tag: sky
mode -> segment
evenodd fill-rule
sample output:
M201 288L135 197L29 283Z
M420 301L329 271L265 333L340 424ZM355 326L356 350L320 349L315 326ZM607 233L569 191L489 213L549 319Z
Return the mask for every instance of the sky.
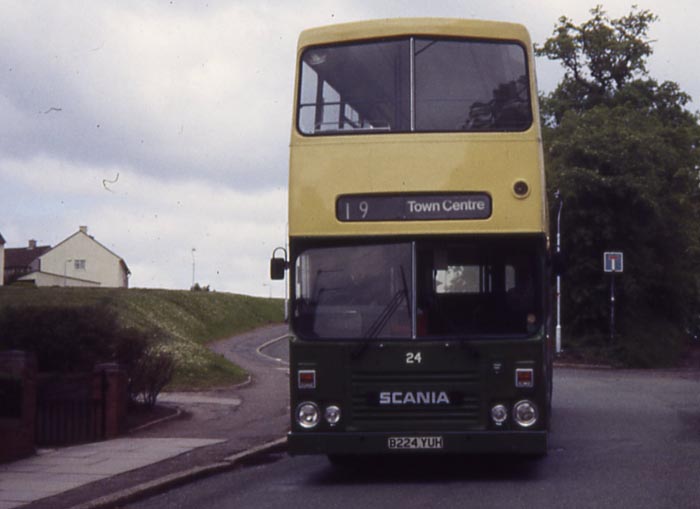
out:
M613 18L627 14L634 3L659 15L649 34L656 43L647 67L654 79L675 81L695 99L690 110L700 109L700 67L694 60L700 37L693 24L700 18L700 3L693 0L583 2L576 0L417 1L413 0L301 0L293 1L239 0L180 1L112 0L0 0L0 232L9 247L25 247L30 238L42 245L55 245L85 225L97 240L123 258L131 271L130 287L188 289L194 280L215 290L263 296L284 296L284 282L269 281L269 259L273 249L285 243L286 230L288 157L296 47L299 32L307 28L343 22L392 17L458 17L520 22L529 29L533 42L544 43L562 14L579 23L588 19L590 9L600 2ZM558 63L537 59L538 86L542 92L551 92L563 74Z

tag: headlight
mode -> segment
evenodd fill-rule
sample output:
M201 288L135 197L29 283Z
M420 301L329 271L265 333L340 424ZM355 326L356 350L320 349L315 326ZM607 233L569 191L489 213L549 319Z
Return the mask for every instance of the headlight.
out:
M536 405L532 402L528 400L523 400L518 402L514 405L513 414L514 419L521 427L529 427L535 424L538 418L538 411Z
M303 402L298 405L296 411L296 420L301 427L308 429L314 428L318 423L320 419L320 414L318 406L312 402Z
M491 417L493 421L496 425L501 425L506 421L508 414L508 410L503 404L499 404L494 406L491 410Z
M338 423L341 417L341 411L339 407L335 405L329 405L325 410L324 416L326 421L332 426Z

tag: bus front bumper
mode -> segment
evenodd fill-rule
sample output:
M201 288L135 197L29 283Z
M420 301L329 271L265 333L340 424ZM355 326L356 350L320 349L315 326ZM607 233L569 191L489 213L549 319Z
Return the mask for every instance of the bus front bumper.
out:
M508 454L545 455L547 451L547 431L481 431L479 432L451 432L429 433L417 432L413 433L369 432L358 433L346 432L325 433L321 432L289 432L288 437L288 451L291 455L314 454L348 455L405 454Z

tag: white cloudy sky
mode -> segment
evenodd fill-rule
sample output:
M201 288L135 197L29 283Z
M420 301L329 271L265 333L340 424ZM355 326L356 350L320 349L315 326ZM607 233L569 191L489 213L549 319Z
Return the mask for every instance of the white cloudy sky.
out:
M258 295L283 295L283 284L268 280L268 259L273 248L285 241L287 164L295 51L298 33L306 27L373 18L416 16L467 17L521 22L529 28L534 42L544 42L561 14L580 22L588 18L588 10L599 1L561 0L422 1L408 0L312 0L280 1L252 0L200 1L0 0L0 231L10 248L24 246L29 238L53 246L86 224L94 237L125 259L132 272L131 287L187 288L191 285L193 247L197 280L218 290ZM633 2L660 15L650 34L657 42L649 67L655 79L676 81L696 99L692 109L700 108L700 67L695 61L700 35L694 27L700 17L700 4L694 0L653 0L630 2L615 0L603 3L612 17L628 13ZM537 65L540 89L550 92L561 75L557 64L540 60Z

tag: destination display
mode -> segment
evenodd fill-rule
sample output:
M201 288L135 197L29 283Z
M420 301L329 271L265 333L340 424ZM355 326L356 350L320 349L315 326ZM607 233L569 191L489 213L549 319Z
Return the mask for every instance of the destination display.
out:
M336 203L336 216L339 221L347 222L368 221L400 221L485 219L490 218L492 210L491 197L485 193L457 193L453 194L387 195L348 195L340 196Z

